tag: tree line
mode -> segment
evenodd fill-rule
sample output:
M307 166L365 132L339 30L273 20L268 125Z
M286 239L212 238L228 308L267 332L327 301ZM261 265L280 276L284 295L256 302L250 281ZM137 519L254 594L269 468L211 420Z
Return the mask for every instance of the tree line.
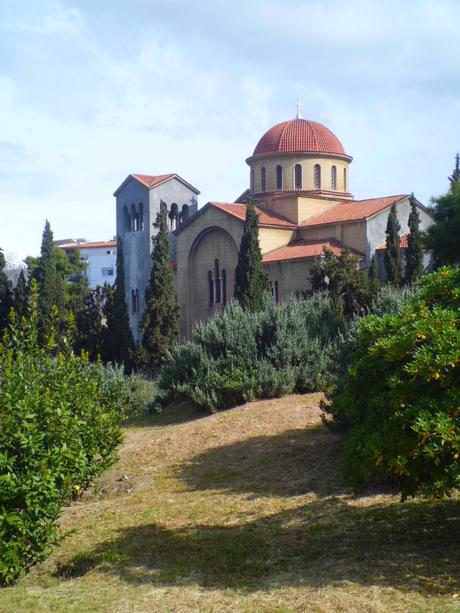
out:
M146 308L140 324L141 342L136 347L130 327L125 294L125 278L122 240L118 236L117 247L116 280L113 287L107 284L91 290L85 274L85 263L81 261L78 249L68 255L54 244L52 230L47 220L43 231L40 256L26 258L27 274L22 269L15 288L7 277L5 256L0 248L0 332L7 327L10 308L21 317L26 313L30 283L34 279L38 288L39 329L40 339L47 338L52 325L62 333L69 324L72 331L74 352L88 352L90 360L124 364L126 371L139 370L152 374L156 372L163 357L178 338L179 308L176 301L175 280L171 262L166 209L162 208L157 216L152 237L152 267L145 295ZM457 154L455 169L449 178L450 188L446 194L432 201L431 213L435 221L425 234L420 229L420 220L414 195L410 197L411 207L408 221L409 231L403 257L400 242L400 226L395 205L391 206L386 229L386 247L383 259L386 282L395 287L415 284L423 273L424 249L430 249L436 266L460 262L460 162ZM357 258L348 250L337 256L325 250L323 259L310 270L312 291L327 290L338 312L346 319L365 313L380 289L377 261L373 255L366 276L359 268ZM234 296L243 308L256 312L261 309L270 287L268 275L263 268L258 233L258 218L254 205L249 203L236 267Z

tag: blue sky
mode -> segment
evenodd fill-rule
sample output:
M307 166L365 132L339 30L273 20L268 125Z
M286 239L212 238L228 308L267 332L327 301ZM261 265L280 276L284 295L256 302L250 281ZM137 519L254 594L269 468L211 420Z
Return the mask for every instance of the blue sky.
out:
M459 0L244 0L91 0L24 0L20 2L0 1L0 245L12 259L38 252L45 218L49 218L56 237L83 237L94 240L111 238L115 231L113 192L130 172L153 174L176 172L201 190L200 206L210 199L233 201L247 186L250 174L244 160L251 154L260 136L275 123L294 117L296 97L303 99L303 116L323 123L335 132L353 159L349 184L356 198L414 192L423 203L446 190L460 140L460 8Z

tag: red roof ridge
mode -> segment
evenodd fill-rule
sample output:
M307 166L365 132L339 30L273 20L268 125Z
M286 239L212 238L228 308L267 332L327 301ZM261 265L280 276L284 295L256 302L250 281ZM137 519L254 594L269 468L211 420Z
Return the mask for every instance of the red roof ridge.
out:
M328 238L326 239L296 239L286 245L277 248L263 255L262 262L269 263L321 256L325 247L330 249L336 255L340 255L343 251L348 250L362 259L365 255L354 249L344 246L341 242L334 238Z

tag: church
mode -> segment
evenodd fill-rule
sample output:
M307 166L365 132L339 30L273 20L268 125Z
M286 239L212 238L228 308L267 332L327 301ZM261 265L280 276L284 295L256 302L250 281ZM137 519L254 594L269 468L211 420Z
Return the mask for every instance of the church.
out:
M139 339L138 328L145 306L144 293L149 279L152 224L161 206L167 207L174 267L176 271L177 297L181 315L180 325L181 337L190 337L195 322L208 320L233 300L234 278L248 201L254 202L259 222L259 238L264 267L269 276L274 302L281 302L309 287L310 268L322 257L324 247L339 255L346 247L356 255L362 267L366 267L375 254L383 278L383 255L385 248L385 231L390 207L395 203L401 230L401 249L407 247L408 220L410 209L410 194L402 194L356 200L351 193L349 171L352 160L335 134L320 123L302 118L298 112L296 118L275 125L261 137L252 154L245 160L249 167L249 187L234 203L211 201L198 209L198 189L176 174L154 175L130 174L114 193L116 200L117 233L122 239L125 264L126 297L131 325L135 338ZM432 218L422 204L416 201L423 231L432 224ZM430 257L426 254L426 266Z

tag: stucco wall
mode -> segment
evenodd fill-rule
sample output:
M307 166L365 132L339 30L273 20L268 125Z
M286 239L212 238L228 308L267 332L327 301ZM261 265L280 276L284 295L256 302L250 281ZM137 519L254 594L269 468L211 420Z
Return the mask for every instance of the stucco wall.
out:
M276 262L263 265L269 276L271 282L278 281L278 287L279 303L286 301L289 297L294 296L310 288L310 271L311 267L315 262L317 258L311 258L307 259L295 260L288 261Z
M280 247L288 244L295 234L295 230L282 230L274 228L259 227L259 242L262 254L264 254Z

